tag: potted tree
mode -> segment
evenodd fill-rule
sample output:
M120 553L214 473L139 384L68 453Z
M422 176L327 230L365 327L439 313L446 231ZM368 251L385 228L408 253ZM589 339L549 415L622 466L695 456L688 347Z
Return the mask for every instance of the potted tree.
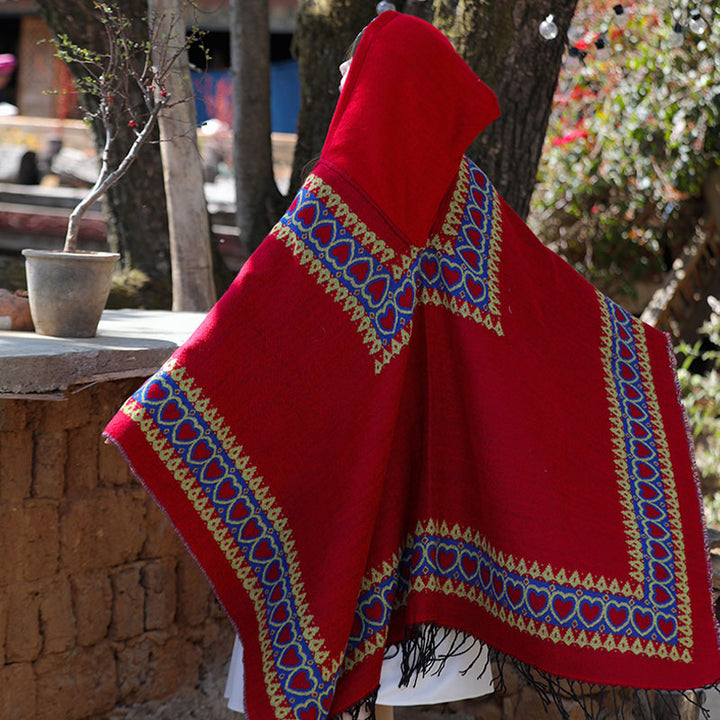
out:
M148 40L139 43L133 36L132 20L124 15L114 3L95 0L94 7L106 33L107 51L101 54L79 46L64 34L54 39L58 58L76 67L76 85L83 98L86 123L101 126L104 139L97 180L70 214L62 251L24 249L30 309L37 333L63 337L93 337L109 295L114 267L120 256L116 253L81 251L77 246L81 220L90 207L124 176L143 146L151 140L159 116L163 109L190 98L172 98L165 87L165 80L178 59L202 34L196 27L186 34L184 18L147 18ZM117 141L117 129L121 123L127 124L136 135L133 142L118 162L111 162L111 149ZM144 106L140 111L128 102L128 89L132 83L140 89ZM160 45L164 52L152 52Z

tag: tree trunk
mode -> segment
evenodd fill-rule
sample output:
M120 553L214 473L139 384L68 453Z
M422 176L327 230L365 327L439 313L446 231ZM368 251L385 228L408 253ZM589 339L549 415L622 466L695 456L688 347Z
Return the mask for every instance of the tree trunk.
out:
M268 0L231 0L231 46L233 81L234 168L235 172L237 220L243 254L248 257L264 237L283 211L283 199L276 186L273 171L271 141L270 87L270 42Z
M560 69L566 35L578 0L506 0L502 2L463 2L459 0L434 0L433 24L442 30L476 73L497 94L502 115L478 136L467 153L488 175L500 193L522 218L527 216ZM539 33L539 24L548 14L553 14L560 33L554 40L545 40Z
M506 0L502 3L483 0L396 0L397 8L431 22L445 34L473 69L497 94L502 114L471 146L468 153L484 170L510 205L523 217L527 215L560 67L564 46L563 41L578 0ZM297 191L304 168L320 153L338 96L338 66L354 37L374 16L376 0L301 0L295 39L301 86L301 106L291 192ZM548 41L539 36L539 24L551 12L560 31L556 40Z
M172 309L176 311L208 311L216 300L212 268L209 221L205 196L203 170L197 142L197 122L187 52L183 49L167 75L164 89L171 100L158 117L164 175L165 195L168 209L172 276ZM158 23L158 39L153 48L153 59L159 68L168 64L167 57L179 52L185 42L185 29L181 3L177 0L150 0L149 4L153 21Z
M296 147L289 193L294 196L314 162L318 159L339 95L339 65L344 59L356 36L375 15L377 0L301 0L294 37L295 54L297 58L301 94Z
M104 196L108 225L108 241L111 249L121 253L123 270L136 270L146 277L134 299L127 301L149 307L170 307L170 266L166 203L163 190L161 157L158 144L150 143L144 147L127 174ZM105 35L92 5L85 0L37 0L38 7L47 25L54 34L65 33L78 45L102 52ZM121 127L112 152L114 164L123 157L135 138L132 128ZM147 15L146 0L116 0L117 7L129 18L142 19ZM135 26L139 41L147 39L146 24L140 20ZM131 103L142 106L140 91L131 88ZM94 128L96 144L101 144L105 137ZM76 72L78 68L71 67L71 72Z

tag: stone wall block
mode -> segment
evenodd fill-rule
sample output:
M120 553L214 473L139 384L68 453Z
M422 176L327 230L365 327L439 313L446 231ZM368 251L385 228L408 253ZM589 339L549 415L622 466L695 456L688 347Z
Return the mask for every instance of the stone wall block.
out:
M131 484L135 482L134 476L116 446L112 443L104 441L101 437L98 446L98 483L102 486L115 486Z
M51 432L84 426L94 414L91 401L91 394L85 390L70 395L66 401L42 403L40 417L36 420L38 430L42 432Z
M178 605L177 612L178 620L181 624L193 626L205 622L209 616L211 592L209 583L193 558L186 553L178 562L177 570L178 580Z
M59 528L57 503L50 500L32 500L25 503L23 515L24 523L23 535L24 541L24 579L30 581L53 577L58 570L59 552Z
M125 488L119 489L99 488L88 497L71 499L66 505L60 519L61 563L70 574L80 574L89 570L114 567L136 560L145 540L144 516L145 512L145 492L140 488Z
M0 502L0 589L21 580L23 576L25 561L25 551L24 538L25 516L22 504Z
M89 718L98 718L112 710L117 701L117 671L114 653L109 644L105 643L89 648L78 648L70 652L46 655L35 664L37 679L37 720L85 720Z
M65 431L57 431L55 432L39 432L35 434L33 465L32 495L36 498L61 499L63 493L64 485L64 471L67 455L67 439Z
M112 574L111 581L113 594L112 615L110 630L110 637L114 640L123 640L133 638L141 635L144 629L144 606L145 594L141 582L141 567L138 563L126 567Z
M86 424L68 431L67 456L65 466L65 484L67 496L84 495L95 488L98 482L98 467L97 462L99 442L100 438L98 428L95 423Z
M72 599L76 624L77 642L79 646L88 646L96 644L106 637L112 618L113 594L110 580L105 570L98 570L71 577Z
M168 518L149 494L144 491L146 496L147 532L146 540L141 553L141 558L158 558L170 556L180 557L187 554L187 551Z
M166 629L173 623L176 611L177 589L174 559L149 562L142 569L141 577L143 586L145 590L145 630L159 630Z
M0 718L11 720L36 720L36 681L31 663L16 663L0 666Z
M25 429L27 421L27 403L20 400L0 400L0 432L13 432Z
M60 653L72 649L75 645L75 621L73 613L71 586L67 577L61 576L41 590L40 599L40 624L43 641L42 655L50 653Z
M150 632L132 643L128 643L118 654L118 666L119 694L122 702L127 704L146 701L156 697L170 696L180 688L193 688L197 686L202 660L202 654L198 647L181 637L161 632Z
M6 662L13 663L35 661L39 655L41 648L41 641L39 619L39 599L37 591L31 588L22 589L14 587L8 599L6 641Z
M0 499L3 503L10 502L17 502L29 497L31 493L33 445L33 433L29 429L10 433L0 433L0 456L2 460L0 464Z

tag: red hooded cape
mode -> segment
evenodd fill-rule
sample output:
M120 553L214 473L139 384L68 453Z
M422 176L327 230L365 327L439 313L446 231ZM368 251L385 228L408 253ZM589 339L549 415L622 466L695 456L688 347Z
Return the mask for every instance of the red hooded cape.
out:
M476 134L499 113L495 99L437 30L416 19L386 11L367 28L353 61L319 163L290 207L192 338L124 406L106 430L163 508L207 574L243 641L249 718L319 720L358 703L376 689L385 646L405 641L420 623L455 628L543 672L590 683L673 690L703 686L720 678L720 662L697 477L667 339L600 294L535 238L463 152Z

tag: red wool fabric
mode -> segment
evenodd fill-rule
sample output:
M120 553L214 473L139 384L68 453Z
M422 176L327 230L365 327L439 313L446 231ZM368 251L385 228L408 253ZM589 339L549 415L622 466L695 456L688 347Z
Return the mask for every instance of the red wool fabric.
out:
M717 682L720 666L701 506L688 434L667 339L604 297L536 239L463 152L477 133L498 115L497 101L436 29L417 19L386 11L368 26L353 61L319 163L288 210L192 338L125 405L105 430L167 514L204 570L243 641L249 718L323 719L356 704L376 689L385 647L403 641L421 622L457 629L541 671L584 682L666 690L694 688Z

